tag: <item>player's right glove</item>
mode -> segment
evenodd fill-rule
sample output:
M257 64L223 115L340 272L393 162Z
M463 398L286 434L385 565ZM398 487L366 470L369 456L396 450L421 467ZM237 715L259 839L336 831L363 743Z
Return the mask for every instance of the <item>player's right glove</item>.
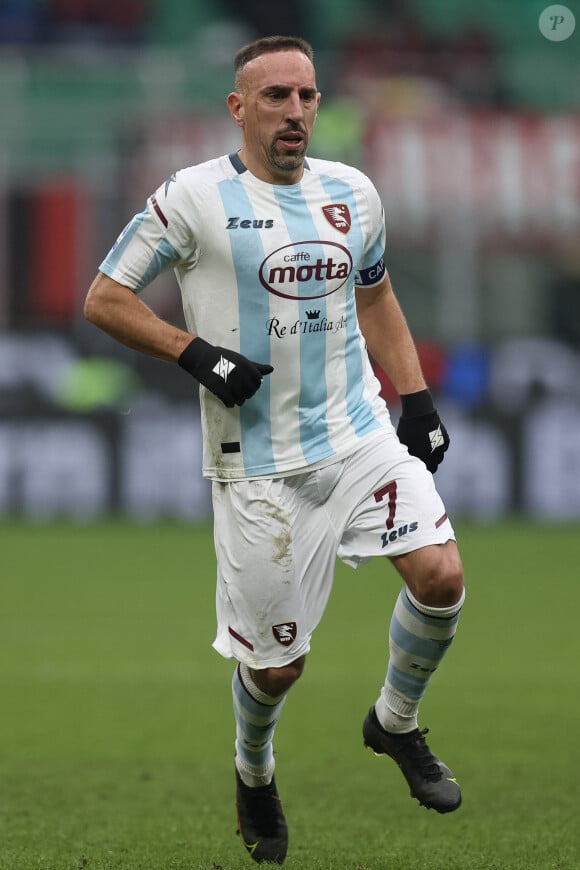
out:
M178 364L214 394L229 408L239 406L256 393L262 382L263 376L274 371L272 366L255 362L236 352L223 347L211 345L200 337L196 337L185 348L178 359Z
M423 461L430 472L434 473L441 462L450 442L449 436L434 406L429 389L410 394L401 395L402 412L397 429L397 434L401 442L407 446L410 454L417 457Z

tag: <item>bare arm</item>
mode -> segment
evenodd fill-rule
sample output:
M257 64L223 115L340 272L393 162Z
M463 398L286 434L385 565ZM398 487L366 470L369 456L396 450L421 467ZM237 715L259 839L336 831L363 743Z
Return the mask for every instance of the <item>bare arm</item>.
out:
M88 292L84 308L86 318L115 339L131 348L165 361L176 362L222 401L229 408L242 404L258 390L265 376L273 371L272 366L249 360L240 354L225 348L213 346L202 339L163 321L128 288L99 272ZM222 374L224 360L232 364L227 377Z
M93 282L88 292L84 307L84 314L88 320L118 341L133 349L166 361L176 362L181 353L192 340L192 335L162 320L129 288L99 272Z
M400 395L413 393L426 389L426 383L421 368L414 342L405 318L393 291L388 274L380 284L372 288L357 288L356 295L357 311L360 327L371 355L385 372Z

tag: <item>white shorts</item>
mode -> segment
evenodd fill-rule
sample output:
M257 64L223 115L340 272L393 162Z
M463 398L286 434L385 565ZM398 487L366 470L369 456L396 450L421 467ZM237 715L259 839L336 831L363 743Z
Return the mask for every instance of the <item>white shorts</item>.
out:
M284 666L310 650L310 637L321 619L332 588L336 557L355 568L375 556L394 556L433 544L442 544L455 536L430 472L400 444L393 429L370 435L352 455L325 467L282 478L213 482L214 534L218 568L216 596L217 636L213 645L220 654L258 669Z

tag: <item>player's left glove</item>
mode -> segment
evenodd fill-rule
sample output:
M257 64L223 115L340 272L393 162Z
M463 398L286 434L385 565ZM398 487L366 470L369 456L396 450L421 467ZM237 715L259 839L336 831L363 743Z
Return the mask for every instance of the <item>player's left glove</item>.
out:
M397 434L401 442L407 446L410 454L416 456L424 462L430 472L434 473L441 462L450 442L449 436L434 406L429 390L425 389L416 393L401 395L402 411L397 430Z

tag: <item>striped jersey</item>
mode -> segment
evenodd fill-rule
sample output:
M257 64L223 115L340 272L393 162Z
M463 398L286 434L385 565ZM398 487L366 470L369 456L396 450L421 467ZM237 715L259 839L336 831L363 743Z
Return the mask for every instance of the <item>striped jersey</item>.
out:
M389 416L371 366L356 316L355 287L376 286L384 276L385 227L381 201L371 181L360 171L337 162L309 158L299 184L272 186L251 174L235 153L177 171L148 199L145 210L131 220L99 268L103 273L138 293L168 267L174 269L180 287L187 329L211 343L240 352L252 360L274 366L255 395L240 407L228 408L202 385L200 391L203 437L203 474L213 480L287 475L349 455L372 432L389 424Z

